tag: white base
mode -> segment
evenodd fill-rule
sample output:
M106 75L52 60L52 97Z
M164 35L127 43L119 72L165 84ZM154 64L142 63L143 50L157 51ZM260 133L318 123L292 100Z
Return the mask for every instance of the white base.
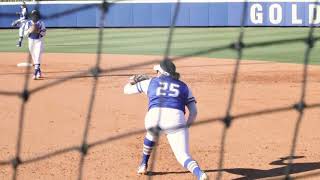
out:
M26 62L21 62L23 63L19 63L18 62L17 67L29 67L33 66L33 64Z

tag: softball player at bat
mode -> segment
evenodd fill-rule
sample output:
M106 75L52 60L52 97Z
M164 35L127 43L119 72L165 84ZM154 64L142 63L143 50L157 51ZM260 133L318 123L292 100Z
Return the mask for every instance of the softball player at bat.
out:
M19 26L19 39L16 45L17 47L21 47L23 39L24 32L26 21L27 23L28 17L28 10L25 2L22 2L24 3L20 6L21 8L21 12L17 12L17 13L20 17L20 18L16 20L11 24L13 28L14 27Z
M40 20L40 12L34 9L31 13L31 20L27 21L26 25L25 26L25 36L28 37L28 43L29 51L33 60L34 68L35 68L34 72L33 79L41 79L42 75L40 67L41 63L41 56L44 50L44 45L43 38L46 34L46 30L44 22Z
M185 83L179 80L180 74L176 72L176 66L169 60L164 60L158 65L154 66L154 70L157 71L157 77L149 79L143 76L146 75L138 75L130 79L129 83L126 84L124 88L124 94L130 94L145 93L149 99L149 109L145 117L145 127L147 131L144 141L142 161L138 169L138 174L147 174L148 161L157 137L157 135L149 129L159 127L165 132L172 150L178 162L196 176L198 180L205 180L209 178L200 168L196 161L193 160L189 152L189 136L187 128L174 129L174 127L186 127L191 124L195 119L197 114L197 110L195 98L193 96L191 91ZM185 107L186 105L189 111L189 116L187 120L185 118Z

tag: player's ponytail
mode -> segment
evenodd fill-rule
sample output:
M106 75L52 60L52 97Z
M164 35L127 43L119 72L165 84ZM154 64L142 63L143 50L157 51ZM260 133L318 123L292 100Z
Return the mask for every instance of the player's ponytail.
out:
M176 72L175 71L172 75L171 73L172 78L176 79L177 80L181 79L180 78L180 73Z
M180 76L180 73L176 72L176 68L173 62L169 59L164 59L161 63L160 61L160 65L161 69L173 78L179 80Z

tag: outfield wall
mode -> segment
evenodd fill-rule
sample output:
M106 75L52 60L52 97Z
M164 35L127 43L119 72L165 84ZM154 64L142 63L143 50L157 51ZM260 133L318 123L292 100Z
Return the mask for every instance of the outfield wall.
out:
M245 22L245 26L310 26L313 18L316 26L320 26L320 5L316 5L316 1L310 0L249 0L247 3L247 18ZM125 1L120 3L116 3L111 6L108 12L105 22L105 27L166 27L170 26L176 4L176 0L136 0L132 1ZM241 25L242 10L245 5L245 1L241 0L205 0L182 0L176 26L197 26L201 27L214 26L237 26ZM64 11L89 5L93 5L93 7L88 9L64 16L45 20L47 27L99 27L100 10L98 5L99 1L91 1L87 2L79 1L64 1L52 2L47 2L41 2L40 9L42 15L49 16ZM19 3L0 3L0 13L13 13L19 11ZM9 28L12 21L17 17L8 17L0 16L0 28ZM34 3L28 3L29 12L36 7Z

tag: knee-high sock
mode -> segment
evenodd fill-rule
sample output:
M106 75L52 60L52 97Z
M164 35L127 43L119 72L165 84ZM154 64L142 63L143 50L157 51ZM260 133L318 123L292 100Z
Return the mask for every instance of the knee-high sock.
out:
M34 64L34 68L35 70L39 70L40 68L40 64Z
M187 159L184 164L185 169L186 168L192 173L199 178L202 174L202 172L196 161L195 161L192 159Z
M144 164L148 164L148 163L150 156L151 153L154 145L155 143L155 142L150 140L145 137L144 140L143 151L142 162L140 163Z

